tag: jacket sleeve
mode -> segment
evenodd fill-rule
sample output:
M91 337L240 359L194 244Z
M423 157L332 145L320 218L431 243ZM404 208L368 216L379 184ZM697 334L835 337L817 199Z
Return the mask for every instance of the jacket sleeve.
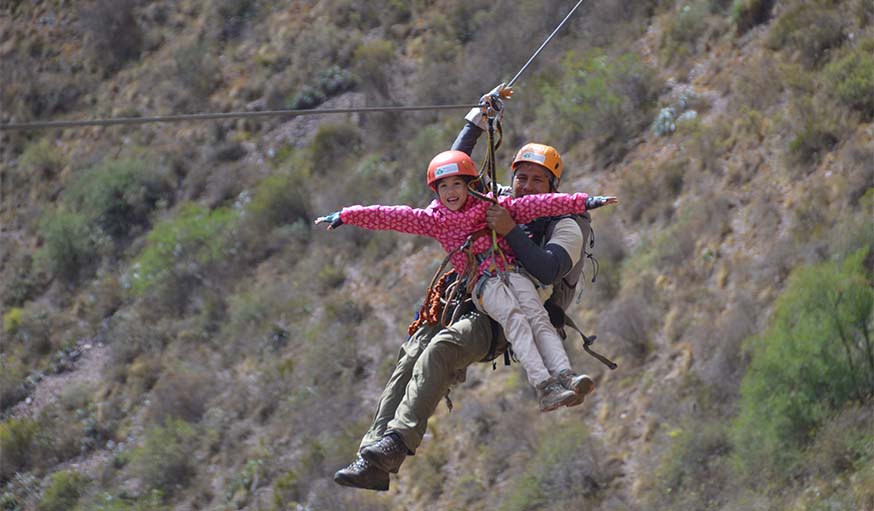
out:
M584 193L565 194L553 193L549 194L528 195L520 198L500 197L501 205L505 207L517 224L524 224L541 217L554 216L586 212L586 200L589 196Z
M433 216L429 210L413 208L406 206L391 206L375 205L373 206L352 206L344 208L341 212L341 219L344 224L354 225L372 230L386 230L419 235L430 235L434 225Z
M518 225L504 237L512 249L517 259L521 263L525 270L543 284L555 284L571 270L573 262L570 256L564 248L556 244L548 244L543 247L536 245Z
M483 130L474 124L465 120L465 124L457 136L451 147L452 150L458 150L470 155L471 155L479 137L483 134Z

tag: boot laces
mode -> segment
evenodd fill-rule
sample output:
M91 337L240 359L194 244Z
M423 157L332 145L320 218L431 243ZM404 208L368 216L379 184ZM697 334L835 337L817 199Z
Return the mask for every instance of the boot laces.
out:
M389 436L384 438L380 443L380 448L383 453L387 454L391 454L402 450L402 446L400 442Z
M347 468L351 470L359 471L368 468L369 464L364 458L359 455Z

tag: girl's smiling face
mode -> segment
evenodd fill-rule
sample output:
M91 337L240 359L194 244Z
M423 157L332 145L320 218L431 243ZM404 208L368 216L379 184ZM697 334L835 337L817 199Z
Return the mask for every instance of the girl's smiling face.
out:
M461 209L467 201L468 195L467 181L459 176L450 176L440 179L437 183L437 192L440 202L451 211L457 211Z

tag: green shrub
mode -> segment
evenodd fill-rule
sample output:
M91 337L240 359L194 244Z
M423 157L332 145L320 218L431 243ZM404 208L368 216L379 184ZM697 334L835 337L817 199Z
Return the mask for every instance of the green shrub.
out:
M353 56L356 74L360 77L367 88L376 92L383 97L388 97L389 92L390 74L388 68L395 55L395 47L391 41L383 40L373 40L363 44L356 49Z
M787 49L798 54L801 62L807 68L816 67L829 59L831 50L840 46L845 40L843 15L828 2L810 3L805 2L798 5L781 15L774 25L768 41L772 49Z
M15 335L20 327L22 322L22 318L23 312L21 308L13 307L3 315L3 331L9 335Z
M246 25L257 13L256 11L258 2L255 0L212 0L209 5L209 18L216 37L220 41L224 42L239 37L242 33Z
M590 137L599 142L607 160L621 157L627 149L628 139L639 133L650 121L655 107L659 86L655 72L633 53L627 53L614 57L596 49L582 58L571 52L564 59L565 74L557 85L547 85L542 88L546 106L542 111L555 131L551 134L563 144L568 144L580 137Z
M87 477L75 471L61 471L54 473L51 477L50 482L40 501L40 509L47 511L66 511L72 509L75 505L84 491L84 487L88 481Z
M197 434L192 425L182 420L169 420L166 425L152 428L146 431L144 443L133 452L131 462L136 473L141 477L148 488L156 489L167 495L172 495L178 488L184 488L196 473L195 461L192 453L197 447Z
M708 17L710 10L710 0L699 0L691 3L685 3L680 7L678 12L673 13L668 17L662 32L659 48L660 53L667 63L675 62L695 53L698 40L708 28Z
M218 61L211 53L208 46L203 42L199 42L179 49L173 55L176 68L176 77L185 89L189 91L192 97L196 100L196 104L203 105L208 104L209 96L217 87L220 83L221 77L221 71Z
M652 509L705 509L717 502L726 487L725 482L731 478L730 465L726 462L732 447L726 426L722 423L716 422L709 423L693 421L684 429L677 429L670 432L670 447L664 454L655 472L656 488Z
M732 433L738 461L744 474L755 476L761 471L786 476L792 474L803 448L808 445L819 425L848 401L869 402L874 395L874 371L868 358L874 350L874 341L870 334L870 322L874 308L874 289L870 286L871 272L864 264L869 252L867 248L858 251L841 264L833 262L799 268L792 273L785 290L778 300L771 325L764 334L747 342L752 358L741 387L740 413L733 425Z
M9 271L8 276L0 285L0 299L4 305L13 307L20 306L38 294L48 284L49 278L45 271L35 264L33 254L22 251L12 257L8 265Z
M324 124L319 127L310 146L310 151L313 171L318 175L326 175L343 167L345 162L356 156L361 149L362 141L361 134L357 127L348 123L341 124Z
M26 398L28 394L28 384L25 379L27 374L26 367L17 358L8 353L0 358L0 411L5 410L13 405Z
M534 509L569 509L576 508L573 504L582 500L591 501L598 494L606 474L598 470L595 452L587 430L581 422L572 421L556 427L544 436L525 472L513 487L508 498L500 508L512 511Z
M732 21L735 26L737 35L742 35L755 26L765 23L770 20L773 8L776 2L775 0L734 0L731 6L730 15Z
M63 159L59 152L47 138L43 138L38 141L28 145L22 155L20 161L20 171L26 172L36 178L36 180L30 179L31 183L55 177L59 172L63 165Z
M860 112L864 120L871 121L874 117L874 40L869 40L844 56L828 65L824 70L825 80L831 93L838 101L851 108Z
M27 308L21 309L13 313L13 317L8 318L15 326L14 331L8 331L8 338L20 342L24 347L22 354L23 360L28 363L33 363L41 359L50 353L53 347L52 337L57 336L57 332L64 327L53 323L53 319L49 309L31 303Z
M43 241L43 245L37 253L37 258L45 265L49 272L63 280L70 282L76 281L84 270L88 270L99 258L98 250L100 242L100 238L85 215L73 212L58 211L40 221L39 231Z
M210 211L205 207L192 203L183 206L175 217L161 222L154 227L147 237L145 250L136 258L124 282L136 296L148 295L159 300L162 305L179 310L184 307L188 296L214 274L214 270L232 254L229 242L237 225L240 211L224 208Z
M309 191L306 183L309 178L308 172L301 172L297 167L271 175L261 181L256 188L251 200L246 206L245 214L250 221L262 235L269 233L273 228L294 223L300 220L306 221L308 227L312 217L308 199Z
M0 423L0 444L2 448L0 452L0 482L4 482L17 472L27 471L35 461L33 456L34 446L38 431L38 424L30 419L25 418L21 419L10 419Z
M159 202L169 198L170 192L159 173L148 162L136 159L109 160L89 169L78 179L65 197L73 207L95 221L106 234L116 239L126 236L134 227L146 225L150 214Z
M138 57L144 45L144 39L142 31L136 20L134 10L136 6L136 0L99 0L80 11L80 17L86 30L89 34L95 63L109 73L113 72L127 62Z
M204 370L194 370L184 367L166 370L161 376L152 390L148 412L149 419L156 423L165 423L171 419L181 419L191 423L195 423L200 420L206 410L206 405L214 383Z
M790 156L794 162L802 166L816 164L825 154L833 149L840 140L844 122L839 111L837 111L830 105L809 97L800 97L793 103L791 124L794 133L789 143L788 150Z

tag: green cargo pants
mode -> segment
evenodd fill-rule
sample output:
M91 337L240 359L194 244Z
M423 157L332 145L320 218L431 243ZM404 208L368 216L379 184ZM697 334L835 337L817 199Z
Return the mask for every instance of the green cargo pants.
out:
M488 316L476 311L471 311L446 328L424 325L409 338L401 348L396 366L382 394L371 426L362 439L360 449L379 441L389 431L398 434L412 454L419 446L425 433L428 420L451 385L457 381L457 375L471 364L482 360L489 354L493 333L491 322Z

